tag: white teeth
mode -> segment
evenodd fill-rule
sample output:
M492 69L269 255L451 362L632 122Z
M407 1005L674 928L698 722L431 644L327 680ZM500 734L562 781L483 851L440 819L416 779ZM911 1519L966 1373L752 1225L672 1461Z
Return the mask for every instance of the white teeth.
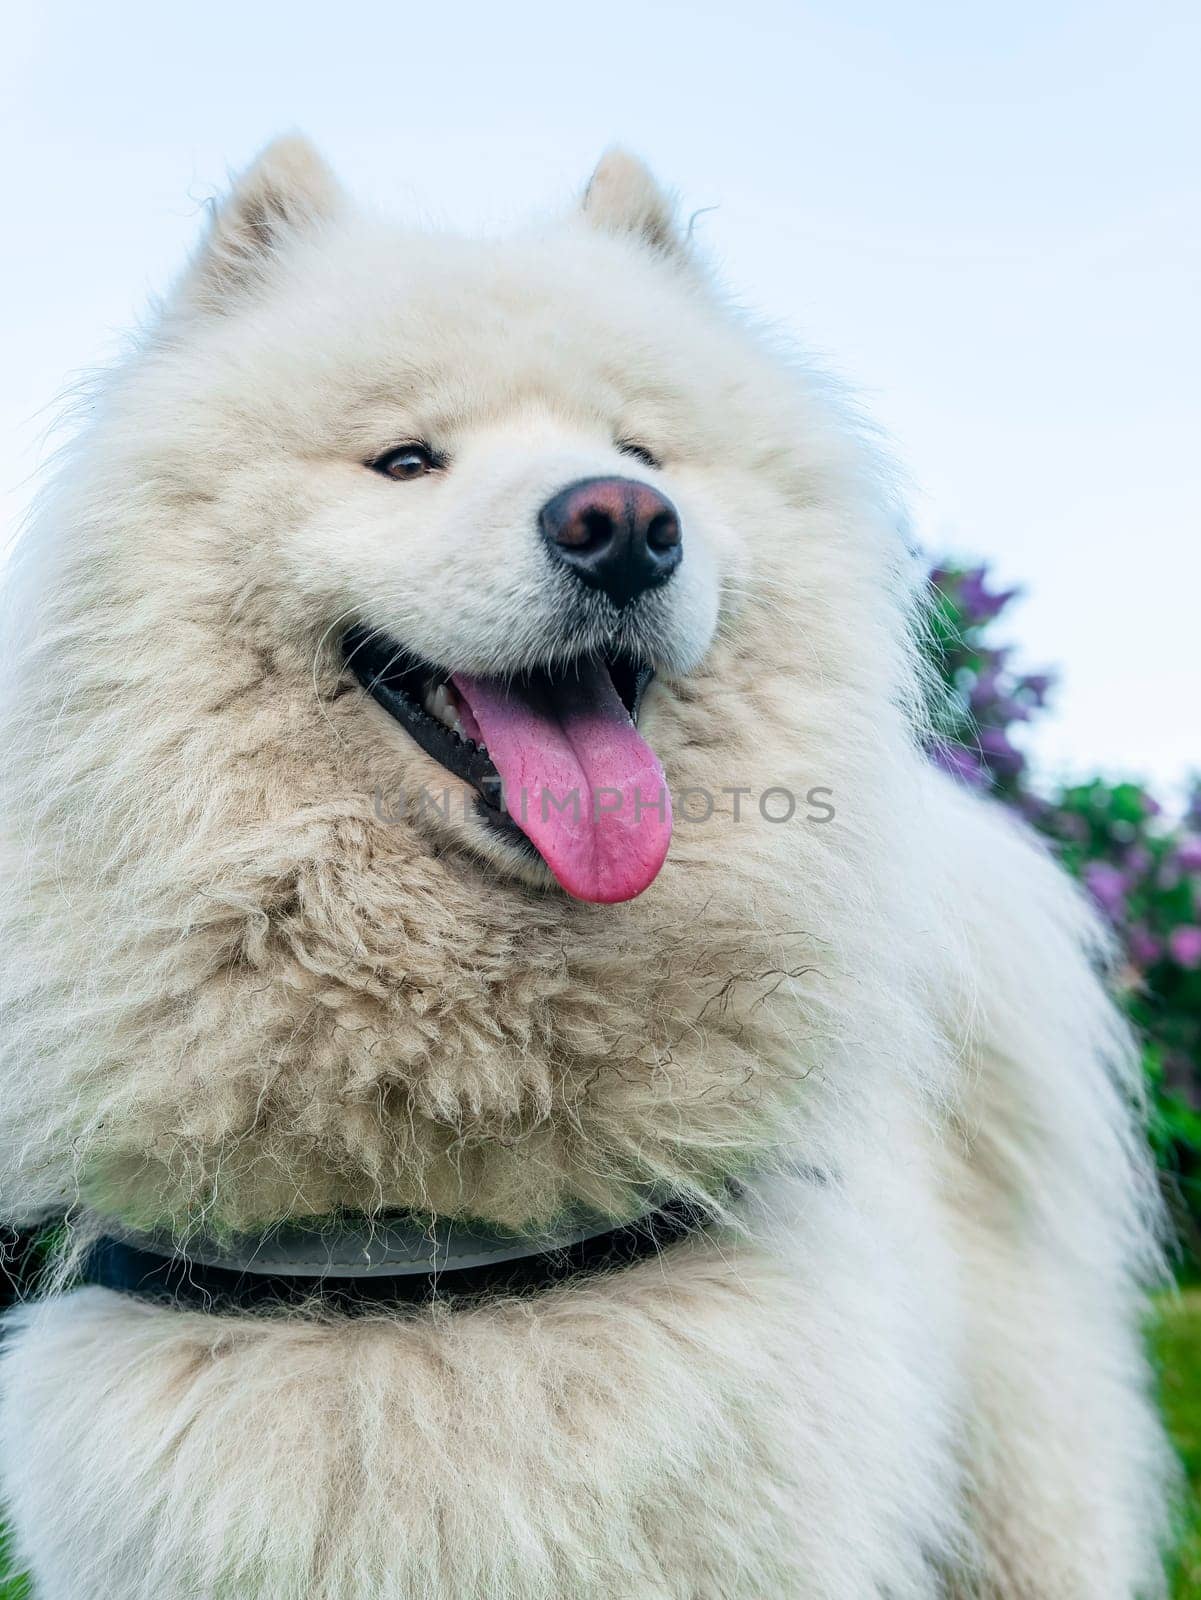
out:
M462 732L458 709L458 698L450 684L442 683L432 690L427 690L423 702L425 710L432 716L461 738Z

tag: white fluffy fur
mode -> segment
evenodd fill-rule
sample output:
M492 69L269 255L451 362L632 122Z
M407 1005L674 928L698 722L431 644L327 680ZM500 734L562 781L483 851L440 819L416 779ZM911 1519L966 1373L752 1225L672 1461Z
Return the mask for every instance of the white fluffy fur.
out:
M1155 1259L1156 1205L1134 1121L1131 1050L1100 983L1097 931L1073 888L1007 819L929 772L918 750L908 568L885 478L831 394L725 308L676 231L670 204L628 156L602 163L580 215L504 242L410 235L357 214L307 145L283 141L242 182L141 350L106 385L8 573L1 950L3 1215L29 1218L71 1206L83 1238L97 1213L188 1232L406 1205L536 1226L576 1198L619 1212L652 1180L714 1193L728 1172L750 1175L747 1197L716 1236L624 1273L521 1302L354 1321L197 1316L80 1290L19 1312L6 1335L1 1446L9 1512L39 1600L927 1600L1121 1600L1160 1594L1165 1459L1139 1343L1140 1284ZM381 822L372 791L447 779L344 675L336 640L346 617L365 617L435 659L496 673L596 642L607 623L553 586L533 539L537 504L572 477L631 468L616 440L649 443L686 526L686 566L646 615L662 667L642 722L675 787L831 789L835 821L771 825L727 796L707 823L679 823L667 866L644 896L620 908L573 904L459 813ZM408 437L432 437L452 458L445 476L399 485L365 472L361 462Z

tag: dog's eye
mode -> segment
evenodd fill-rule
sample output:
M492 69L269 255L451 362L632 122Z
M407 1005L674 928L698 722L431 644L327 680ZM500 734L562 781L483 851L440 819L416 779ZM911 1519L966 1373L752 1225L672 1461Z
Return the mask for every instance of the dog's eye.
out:
M411 480L425 475L441 467L444 462L427 446L419 442L412 442L397 447L370 463L371 468L385 476L398 480Z
M629 440L618 441L618 449L623 453L633 457L652 469L658 469L661 464L657 457L647 448L638 442Z

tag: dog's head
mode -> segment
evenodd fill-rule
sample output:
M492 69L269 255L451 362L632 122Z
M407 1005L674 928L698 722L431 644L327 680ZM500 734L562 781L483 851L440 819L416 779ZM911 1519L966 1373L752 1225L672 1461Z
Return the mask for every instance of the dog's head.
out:
M812 379L788 367L723 306L653 179L625 154L605 157L572 216L502 243L399 231L356 211L309 146L291 139L271 147L214 216L205 244L138 355L108 385L17 568L13 628L25 641L10 708L9 802L23 971L9 946L13 1075L58 1086L8 1118L27 1188L77 1186L98 1203L152 1217L208 1211L239 1221L350 1204L472 1209L518 1221L661 1178L700 1183L778 1136L782 1109L808 1070L795 1020L827 1003L801 993L808 971L844 969L882 835L871 796L905 747L899 543L863 451ZM838 806L859 809L857 828L833 825Z
M288 619L310 658L314 619L385 715L364 708L401 797L446 841L486 856L492 871L607 903L630 898L655 878L671 838L670 796L660 763L634 725L655 673L686 674L703 661L717 626L721 578L738 570L738 533L705 478L738 482L727 418L692 368L701 356L701 307L665 202L630 159L614 155L596 173L577 227L489 248L463 239L402 237L352 218L329 176L307 150L290 144L270 152L221 213L177 312L194 385L187 402L189 428L204 443L194 464L241 544L230 552L229 579L258 596L257 639ZM639 238L645 261L598 241L597 227Z

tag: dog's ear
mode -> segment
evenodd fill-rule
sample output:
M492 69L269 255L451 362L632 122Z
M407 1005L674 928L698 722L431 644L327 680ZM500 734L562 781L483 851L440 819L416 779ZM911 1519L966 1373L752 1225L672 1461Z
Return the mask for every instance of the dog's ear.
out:
M214 207L206 235L181 283L181 301L195 309L221 311L266 278L275 259L293 239L335 218L347 205L344 192L328 165L307 138L289 134L273 141L235 182L229 195Z
M621 147L613 147L604 153L589 181L583 197L583 214L597 228L613 234L632 236L660 255L683 259L687 254L687 240L678 227L674 197L662 188L644 163Z

